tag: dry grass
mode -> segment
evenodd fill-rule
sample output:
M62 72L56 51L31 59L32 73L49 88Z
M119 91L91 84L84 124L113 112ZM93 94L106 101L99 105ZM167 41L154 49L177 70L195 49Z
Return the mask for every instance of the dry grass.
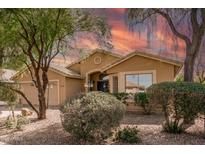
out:
M3 125L5 118L0 118L0 144L30 144L34 145L39 144L73 144L71 137L68 133L63 130L60 119L60 114L59 110L48 110L47 115L47 119L39 121L33 120L37 117L34 116L30 117L31 123L25 126L22 131L8 130ZM121 123L121 127L128 125L133 125L131 126L137 125L139 130L140 130L139 134L142 141L140 144L205 144L205 141L200 134L203 130L203 121L199 119L196 120L196 124L189 128L186 133L175 135L162 132L161 124L164 118L160 115L142 115L131 113L127 113L125 117ZM109 138L106 144L118 144L113 142Z

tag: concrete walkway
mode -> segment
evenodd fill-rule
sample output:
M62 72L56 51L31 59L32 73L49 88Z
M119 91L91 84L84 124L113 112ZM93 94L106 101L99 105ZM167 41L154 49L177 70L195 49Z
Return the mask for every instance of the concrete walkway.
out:
M9 145L7 143L1 142L0 141L0 145Z
M0 101L0 118L9 117L7 116L11 115L11 111L9 109L7 105L5 105L5 103ZM21 112L19 110L15 110L15 114L20 114Z

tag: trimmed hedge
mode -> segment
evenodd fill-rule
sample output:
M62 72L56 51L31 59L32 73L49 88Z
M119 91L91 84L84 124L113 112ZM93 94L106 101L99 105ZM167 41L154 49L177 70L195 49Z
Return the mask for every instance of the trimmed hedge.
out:
M119 126L120 121L123 117L125 112L125 105L115 98L115 97L108 93L98 92L92 92L84 94L81 95L77 98L71 101L66 102L64 106L61 110L62 114L62 124L65 130L70 133L73 137L84 144L88 142L99 143L104 139L110 136L111 134L111 129L116 127Z
M183 119L183 122L181 124L193 122L193 121L196 117L198 113L205 113L205 85L199 83L183 82L163 82L161 83L152 85L147 89L147 93L150 100L150 101L159 103L163 106L162 107L166 120L167 123L173 122L178 123L180 128L180 126L180 120Z

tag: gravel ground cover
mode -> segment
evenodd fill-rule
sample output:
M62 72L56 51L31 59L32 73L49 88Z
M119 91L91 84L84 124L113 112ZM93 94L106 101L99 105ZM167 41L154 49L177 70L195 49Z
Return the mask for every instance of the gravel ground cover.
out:
M36 116L34 115L30 117L30 123L25 126L22 131L10 130L6 129L4 125L6 117L0 118L0 144L29 144L33 145L44 144L48 145L55 144L73 144L71 137L69 133L65 132L61 125L60 114L59 110L54 109L47 111L47 119L39 121L36 121ZM140 144L146 144L150 145L155 144L161 144L165 145L170 144L205 144L205 139L202 138L203 126L203 119L197 119L194 125L187 130L186 133L178 134L179 135L169 134L162 131L161 122L162 124L163 118L161 115L142 115L135 113L127 113L121 123L120 128L128 125L133 126L137 125L139 131L139 135L142 141ZM116 144L109 138L105 144Z

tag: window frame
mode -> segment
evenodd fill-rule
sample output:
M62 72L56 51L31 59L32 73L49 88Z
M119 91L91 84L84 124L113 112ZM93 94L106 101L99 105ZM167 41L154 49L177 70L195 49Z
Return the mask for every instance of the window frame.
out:
M139 75L142 75L151 74L152 80L152 84L154 84L154 73L152 72L135 72L131 73L128 73L124 74L124 88L126 93L127 82L126 84L126 76L129 75L138 75L138 82L137 80L139 86ZM146 89L145 90L146 92Z

